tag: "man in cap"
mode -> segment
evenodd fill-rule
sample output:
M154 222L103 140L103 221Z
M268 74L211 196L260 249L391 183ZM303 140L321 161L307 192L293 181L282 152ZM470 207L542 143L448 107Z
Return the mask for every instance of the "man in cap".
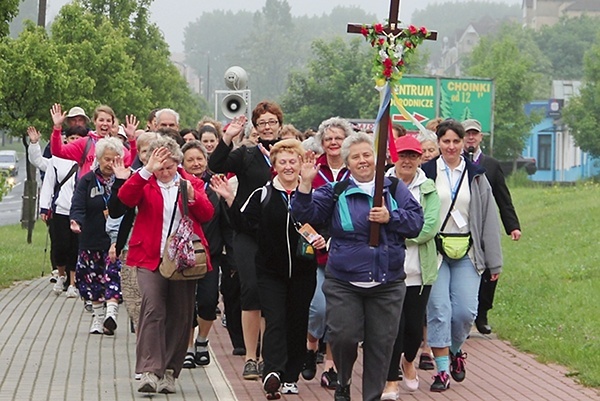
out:
M87 125L90 121L89 117L85 113L84 109L78 106L75 106L70 109L66 117L66 122L69 127L78 126L83 127L87 127Z
M520 224L514 207L512 201L510 193L505 181L505 177L499 162L495 159L482 153L480 145L483 139L483 135L480 122L474 119L467 119L462 124L466 133L464 141L465 143L464 156L468 158L474 163L480 165L485 169L487 178L490 183L495 200L500 212L501 219L507 235L510 235L513 241L518 241L521 236ZM489 269L486 269L482 275L479 290L479 301L477 317L475 321L476 327L479 332L483 334L490 334L492 330L488 322L487 312L492 309L494 296L497 284L497 275L491 275Z

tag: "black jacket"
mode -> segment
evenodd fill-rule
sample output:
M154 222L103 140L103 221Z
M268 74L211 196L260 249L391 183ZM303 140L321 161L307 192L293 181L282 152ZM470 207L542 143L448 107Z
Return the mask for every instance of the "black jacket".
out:
M248 147L244 145L234 150L232 145L228 146L221 140L209 158L208 165L209 169L216 173L233 173L237 176L238 182L238 188L236 196L236 200L243 204L251 193L257 188L264 186L271 177L271 171L270 166L266 161L264 156L258 147Z
M72 200L70 212L70 219L76 221L81 227L81 233L79 237L79 250L99 250L108 251L111 242L106 230L106 219L104 212L106 205L104 198L105 195L103 187L97 184L95 171L90 171L78 180Z
M300 235L295 228L293 218L289 212L288 203L293 196L275 188L270 182L267 186L272 186L271 195L263 198L263 190L256 190L251 196L242 211L238 202L234 202L228 212L233 226L236 231L246 233L257 238L258 250L256 257L256 263L257 275L264 274L290 278L315 274L317 264L316 260L308 261L298 257L296 253L300 239Z

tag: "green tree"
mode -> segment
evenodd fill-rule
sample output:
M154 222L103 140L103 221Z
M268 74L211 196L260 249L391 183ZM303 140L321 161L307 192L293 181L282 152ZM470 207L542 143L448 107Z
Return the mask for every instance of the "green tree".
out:
M533 41L531 33L515 25L507 25L502 30L499 35L493 38L484 36L469 58L467 73L472 76L493 78L495 86L494 119L494 139L493 148L489 151L497 158L501 159L514 160L521 154L526 139L529 135L531 127L538 117L535 115L527 116L524 111L524 105L535 98L536 87L546 80L545 75L550 67L548 62Z
M82 5L75 3L63 7L52 26L52 39L60 51L61 57L69 67L68 85L64 93L56 93L55 97L68 100L70 106L77 104L91 111L99 104L109 104L120 117L128 114L145 115L152 107L150 100L152 91L143 85L139 72L135 70L133 57L127 51L128 39L108 20L85 10Z
M563 114L564 119L569 127L577 145L584 151L588 152L593 156L600 157L600 132L598 129L600 121L600 32L597 36L596 43L585 53L584 62L584 82L580 90L580 94L572 98L564 109Z
M196 123L197 117L207 110L208 106L192 93L185 79L179 72L171 60L169 48L158 26L150 22L149 15L149 8L154 0L83 0L84 8L96 19L96 25L102 24L106 20L120 32L126 39L125 47L127 53L133 62L132 67L139 77L141 86L147 94L145 99L149 106L139 115L145 117L151 108L168 107L176 110L181 114L181 126L192 126Z
M49 128L51 124L49 120L49 107L67 87L67 67L60 55L58 48L48 37L44 29L35 26L29 21L25 29L17 39L4 38L0 43L0 64L4 82L10 82L10 85L3 85L0 100L0 130L5 130L11 135L23 138L26 136L26 128L30 125Z
M17 16L19 8L19 4L21 0L3 0L0 3L0 38L5 36L9 34L9 23Z
M595 43L595 39L600 29L600 19L584 15L577 18L561 18L558 24L543 27L535 34L534 38L541 51L549 58L552 64L552 78L562 80L580 80L583 76L583 61L585 52Z
M322 120L336 115L346 118L374 118L378 107L378 97L371 74L371 63L372 55L370 46L364 46L362 38L356 38L349 43L339 37L328 42L321 40L316 40L312 46L314 56L308 63L307 71L296 71L290 74L288 89L282 99L282 106L285 112L286 120L300 128L316 127Z

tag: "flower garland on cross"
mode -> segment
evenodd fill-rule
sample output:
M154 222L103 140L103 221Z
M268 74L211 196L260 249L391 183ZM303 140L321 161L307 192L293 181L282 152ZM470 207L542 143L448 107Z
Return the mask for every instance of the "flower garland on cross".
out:
M362 25L361 29L361 33L365 38L377 51L373 60L373 66L372 70L374 74L376 85L382 88L387 81L393 89L398 85L401 79L407 63L412 55L420 44L432 34L424 27L417 28L413 24L403 29L396 34L392 33L387 33L383 25L379 23L372 25Z

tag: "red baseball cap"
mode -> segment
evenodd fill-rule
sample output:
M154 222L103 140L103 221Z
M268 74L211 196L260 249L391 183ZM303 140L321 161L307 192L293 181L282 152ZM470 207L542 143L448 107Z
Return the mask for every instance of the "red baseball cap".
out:
M411 151L419 154L420 156L422 153L422 148L420 143L414 136L410 135L405 135L396 139L395 144L396 150L398 153L406 151Z

